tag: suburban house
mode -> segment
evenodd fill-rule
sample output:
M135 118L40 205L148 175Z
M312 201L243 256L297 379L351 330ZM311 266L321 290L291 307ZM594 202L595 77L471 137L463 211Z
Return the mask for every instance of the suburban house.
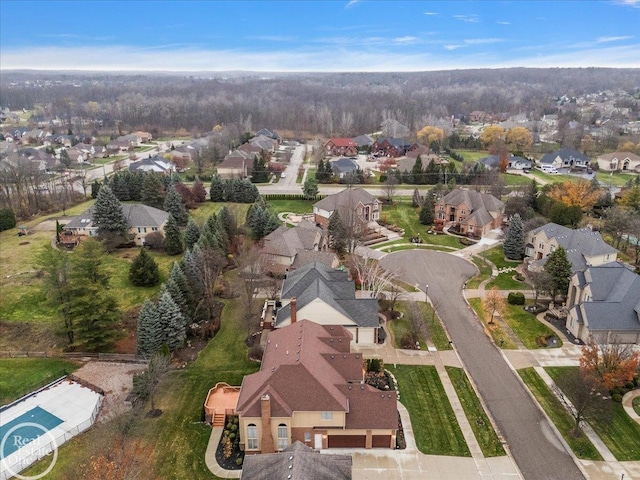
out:
M522 157L510 154L507 159L507 169L517 169L521 170L525 168L532 168L532 161L526 159ZM499 170L500 166L500 155L491 155L478 160L478 162L483 164L487 169L492 170Z
M130 134L138 138L140 143L146 143L150 142L153 138L152 134L148 132L140 131L135 131L137 132L133 132Z
M357 228L367 229L367 223L374 222L380 218L381 209L381 205L378 199L365 190L360 188L348 188L336 194L330 195L313 204L313 211L316 223L326 228L333 213L338 211L343 222L349 222Z
M356 143L350 138L331 138L325 143L324 148L325 154L329 156L356 156L358 152Z
M236 150L225 157L225 159L221 163L217 165L217 173L222 179L245 178L251 175L253 165L254 155L240 150Z
M360 169L356 162L349 158L345 157L342 157L337 160L330 162L333 171L336 176L341 179L347 177L352 174L354 174Z
M167 212L142 204L122 204L122 209L130 227L129 232L133 239L136 245L140 246L144 245L146 235L153 232L159 232L164 233L164 228L169 215ZM61 236L75 237L77 241L81 237L94 236L98 236L98 227L93 222L93 216L94 206L77 216L63 227L64 232Z
M372 137L368 135L361 135L353 138L353 142L357 145L358 148L363 148L370 147L373 145L374 141Z
M313 261L318 261L332 268L336 268L339 264L339 259L334 253L323 251L326 246L323 230L311 221L303 220L293 228L281 226L263 238L263 245L260 250L264 260L265 267L271 274L282 274Z
M551 166L557 169L561 168L584 169L588 168L590 164L590 161L588 157L578 151L566 148L563 148L556 151L544 155L540 162L542 166L546 165Z
M176 171L176 166L172 161L160 156L153 156L155 157L148 158L133 162L129 166L129 171L137 171L152 172L166 174L170 174Z
M296 441L280 452L267 454L247 455L243 460L241 479L251 480L296 479L331 480L352 480L352 455L323 454L300 442Z
M587 228L575 230L553 223L548 223L529 232L525 239L525 255L528 259L528 269L532 271L541 271L549 254L561 246L566 250L568 259L571 263L573 272L583 271L590 266L595 266L617 261L617 250L605 242L599 233Z
M265 127L255 133L255 137L262 136L269 138L276 141L277 141L279 144L282 140L281 136L274 130L273 131L269 129L266 128Z
M401 138L385 137L381 137L376 140L372 146L372 153L383 156L393 157L393 158L406 155L409 152L419 147L416 144L409 142Z
M640 276L634 273L618 262L613 262L602 265L589 267L584 271L578 271L572 276L569 288L567 306L569 310L565 327L577 338L586 343L593 340L599 343L613 343L640 344Z
M340 325L320 325L308 320L301 320L283 328L270 332L263 354L260 371L244 377L235 410L239 416L240 447L246 454L282 451L297 440L317 450L335 448L395 448L398 423L397 400L396 392L381 391L363 382L364 371L362 354L350 352L350 333Z
M489 231L502 225L505 205L500 200L489 194L483 194L477 191L457 188L436 202L435 207L435 217L446 222L451 222L459 229L462 234L478 237L486 235Z
M612 153L604 154L597 156L597 162L600 170L611 171L627 171L632 172L634 171L640 173L640 156L630 152L614 152Z
M289 273L283 283L281 295L281 306L275 313L275 327L280 328L295 323L298 318L304 318L323 325L339 325L345 328L350 334L355 344L377 344L379 327L378 302L376 298L356 298L356 294L354 281L349 279L349 273L344 270L337 270L319 262L313 262Z

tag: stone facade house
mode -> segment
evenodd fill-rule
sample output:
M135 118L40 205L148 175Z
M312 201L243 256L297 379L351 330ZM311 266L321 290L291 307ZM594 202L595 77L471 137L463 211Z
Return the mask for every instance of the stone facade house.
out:
M240 447L248 454L283 451L294 442L298 441L317 450L336 448L395 448L398 423L397 397L395 392L385 392L363 383L363 354L350 352L350 336L344 327L337 325L320 325L308 320L301 320L283 328L270 332L264 351L260 371L244 377L237 403L236 411L239 416Z
M477 237L485 236L490 230L500 227L503 221L504 205L501 201L489 194L483 194L474 190L468 190L459 188L454 190L436 202L435 207L435 219L451 222L462 234Z
M574 336L587 343L593 340L599 343L611 343L640 344L640 276L634 273L618 262L595 266L590 266L584 271L578 271L572 276L569 288L567 306L569 310L565 326Z
M599 155L596 159L600 170L608 171L635 172L640 173L640 156L630 152L615 152Z
M336 194L329 195L314 204L313 207L314 218L316 223L326 228L333 213L339 211L340 216L345 223L351 220L360 224L365 228L369 222L374 222L380 219L381 209L381 203L375 197L365 190L360 188L348 188Z
M525 252L529 271L541 271L544 267L548 255L561 246L566 250L568 258L572 266L572 272L583 271L589 266L597 266L617 260L617 250L605 242L599 233L587 228L575 230L553 223L548 223L529 232L525 238Z

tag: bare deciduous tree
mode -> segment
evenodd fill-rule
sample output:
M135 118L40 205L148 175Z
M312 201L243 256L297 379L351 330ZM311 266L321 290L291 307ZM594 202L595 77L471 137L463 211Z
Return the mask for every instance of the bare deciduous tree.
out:
M371 298L377 298L387 289L392 285L392 281L398 277L398 272L386 270L379 266L378 261L370 257L367 254L361 255L352 254L350 260L349 265L355 273L363 291L370 292Z
M492 289L486 292L485 298L483 298L482 303L483 307L487 313L490 313L490 318L488 322L490 324L494 324L494 317L496 313L503 315L506 309L506 303L505 299L500 292L497 287L493 287Z

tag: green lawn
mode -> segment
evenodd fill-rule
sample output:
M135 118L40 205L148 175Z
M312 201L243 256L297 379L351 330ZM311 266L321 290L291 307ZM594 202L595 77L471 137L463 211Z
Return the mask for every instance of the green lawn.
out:
M537 400L575 454L582 459L599 461L603 460L599 453L587 437L583 434L576 438L572 433L575 422L572 416L567 412L562 404L552 392L542 379L532 367L522 369L518 370L519 375Z
M612 401L613 409L613 416L611 420L607 422L588 421L601 439L619 461L636 461L640 460L640 425L627 415L621 403ZM551 377L555 380L564 372L568 369L576 369L580 367L546 367L545 369Z
M462 368L447 366L445 367L473 431L475 437L478 442L485 457L493 457L506 455L502 445L483 407L466 374Z
M567 181L576 182L582 178L573 175L559 174L552 174L546 173L536 168L532 168L530 174L539 179L545 181L549 183L561 183Z
M531 179L523 175L514 174L510 173L500 173L499 176L508 186L531 185Z
M453 411L438 374L434 366L417 366L399 365L393 368L387 365L386 368L393 373L397 380L401 403L408 409L417 446L422 453L432 455L471 456Z
M418 302L418 305L424 317L429 335L431 341L438 350L448 350L452 349L445 331L439 319L430 304L423 302ZM409 324L405 317L397 319L391 320L387 324L391 330L394 346L400 349L400 341L409 329ZM396 303L396 310L406 314L407 308L407 302L401 302ZM425 338L421 337L419 341L421 350L427 350L428 346Z
M638 174L626 173L615 173L611 174L607 172L596 172L596 177L598 181L602 184L607 186L610 185L619 187L623 187L630 180L635 180Z
M224 202L204 202L199 205L197 209L189 211L189 213L199 225L204 224L212 214L216 213L224 206L230 209L231 213L235 216L238 225L244 224L246 218L246 214L251 204L230 203Z
M529 349L547 348L541 347L536 343L536 337L546 337L550 335L555 335L553 331L547 326L537 320L535 316L527 312L520 305L507 305L507 311L504 317L505 321L525 345ZM559 346L562 346L562 341L558 338Z
M506 273L501 273L494 279L489 282L486 286L487 289L490 289L496 286L501 290L528 290L532 287L524 281L520 281L513 278L516 274L516 272L508 272Z
M632 404L633 408L636 413L636 414L640 415L640 397L635 397L633 400Z
M477 266L479 270L479 274L478 274L466 282L466 289L477 289L480 284L485 280L491 277L492 271L492 267L481 258L474 256L472 259L473 263Z
M190 480L196 478L215 478L205 465L204 456L212 429L202 422L202 410L207 391L218 382L223 381L233 385L240 385L244 376L258 370L259 364L247 360L247 349L244 345L245 332L241 327L241 308L238 300L226 302L220 331L200 354L195 362L185 367L174 370L163 383L156 398L156 407L164 411L159 418L138 418L130 435L131 447L136 449L137 459L147 472L153 472L153 478L160 478ZM48 479L82 478L90 456L96 452L96 445L104 445L104 437L110 424L100 424L85 434L75 438L60 449L58 460ZM112 445L105 445L108 450Z
M49 358L2 358L0 361L0 405L5 405L67 374L71 373L77 369L78 365L71 361L61 359Z
M488 331L496 345L503 349L516 349L517 347L499 323L494 321L494 323L490 325L488 324L484 310L482 306L482 300L479 298L470 298L468 300L473 309L483 323L486 331Z
M516 267L522 263L521 261L510 261L505 258L502 245L497 245L497 246L483 252L480 255L493 263L498 269L507 268L511 268Z
M267 202L271 210L275 212L275 213L290 212L301 214L306 213L308 214L313 212L313 204L316 202L311 200L291 199L279 199L277 200L268 200Z
M488 151L468 150L455 150L456 153L462 155L465 161L476 161L486 157L490 155Z

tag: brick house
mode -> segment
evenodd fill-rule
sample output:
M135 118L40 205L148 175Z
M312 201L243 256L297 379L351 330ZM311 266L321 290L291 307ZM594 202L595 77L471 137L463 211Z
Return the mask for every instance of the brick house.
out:
M465 235L480 237L485 235L491 230L500 227L503 221L504 205L501 201L489 194L483 194L476 191L457 188L435 203L435 219L451 222Z
M331 138L325 143L324 148L325 154L329 156L356 156L358 152L356 143L350 138Z

